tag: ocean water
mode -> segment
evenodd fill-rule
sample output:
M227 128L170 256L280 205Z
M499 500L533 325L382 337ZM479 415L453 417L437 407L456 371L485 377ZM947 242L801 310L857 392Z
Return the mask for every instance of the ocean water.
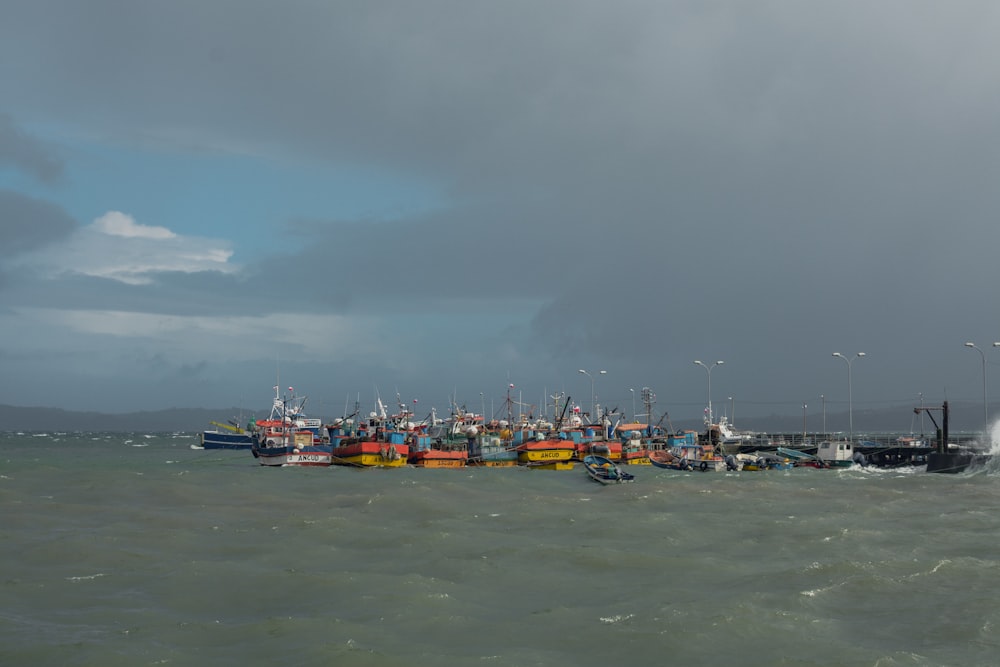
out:
M0 434L0 665L116 666L157 665L559 666L654 665L829 666L992 666L1000 664L1000 471L987 469L956 475L927 474L921 470L817 469L734 473L679 473L636 466L634 484L601 487L582 472L511 469L423 470L264 468L247 452L193 450L198 434L182 434Z

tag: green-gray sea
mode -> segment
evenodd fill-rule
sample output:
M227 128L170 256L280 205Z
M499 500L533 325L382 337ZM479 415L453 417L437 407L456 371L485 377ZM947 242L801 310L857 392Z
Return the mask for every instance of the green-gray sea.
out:
M1000 470L982 469L957 475L928 474L920 468L681 473L636 466L634 484L604 487L591 482L583 470L274 468L261 467L248 451L197 450L198 433L0 434L0 666L222 665L497 666L717 665L764 666L996 666L1000 658Z

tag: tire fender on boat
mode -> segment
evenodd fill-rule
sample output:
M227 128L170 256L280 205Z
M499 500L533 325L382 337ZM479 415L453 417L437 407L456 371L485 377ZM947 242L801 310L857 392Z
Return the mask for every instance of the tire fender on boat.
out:
M702 461L700 465L700 469L702 472L707 471L708 467L708 465L707 461Z

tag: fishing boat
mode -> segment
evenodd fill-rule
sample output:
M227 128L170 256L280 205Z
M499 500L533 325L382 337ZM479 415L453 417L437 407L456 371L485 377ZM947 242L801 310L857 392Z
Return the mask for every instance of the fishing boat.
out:
M517 453L511 444L512 434L507 422L491 421L488 425L483 416L467 410L453 401L450 417L439 421L433 408L431 414L431 422L417 438L411 451L411 463L425 467L458 467L463 465L489 467L512 467L517 465Z
M331 425L326 428L331 435L331 448L332 462L337 465L360 467L381 467L394 468L404 466L407 462L409 447L405 441L405 434L391 431L387 433L380 431L355 430Z
M468 449L468 459L467 464L471 466L492 467L512 467L518 465L518 453L511 440L512 432L508 429L503 429L498 435L490 434L478 434L469 440Z
M576 443L562 428L567 408L571 404L568 396L560 415L551 431L537 431L532 438L523 441L516 446L519 465L525 466L537 469L558 470L568 470L574 467L574 458L576 454Z
M256 421L253 437L252 452L262 466L328 466L332 464L332 449L328 439L319 434L322 424L321 420L306 418L304 411L306 397L296 397L293 388L289 387L290 396L282 398L276 385L270 418Z
M423 433L411 434L411 445L409 449L408 463L417 467L432 468L457 468L466 466L468 459L468 449L465 442L453 443L445 443L441 441L433 441L430 436Z
M621 448L621 461L629 465L651 465L650 454L647 443L642 437L642 432L637 429L628 429L621 437L619 444Z
M204 430L201 435L201 449L251 449L253 444L253 421L245 427L238 425L234 420L228 423L209 421L215 428L211 430Z
M556 435L552 436L538 434L535 439L526 441L517 446L518 464L529 467L542 469L565 470L573 468L573 460L576 450L574 442L564 436Z
M602 485L618 484L635 481L634 475L625 471L609 459L602 456L592 454L584 457L583 462L584 466L589 477Z
M722 471L728 469L725 459L717 453L714 446L710 444L683 442L671 447L670 451L674 456L687 462L692 470L697 470L702 472L713 471Z
M336 465L367 468L371 467L396 468L406 466L410 454L409 435L411 427L408 410L390 418L382 401L377 398L377 411L372 411L367 418L355 423L354 419L360 411L357 404L353 413L337 419L325 427L332 446L332 462Z

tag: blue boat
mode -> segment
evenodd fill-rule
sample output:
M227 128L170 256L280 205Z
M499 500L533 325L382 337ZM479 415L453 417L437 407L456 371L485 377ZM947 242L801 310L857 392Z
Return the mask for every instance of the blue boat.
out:
M595 481L604 485L619 484L634 481L635 477L634 475L623 470L608 458L594 454L584 456L583 463L589 477Z
M201 435L201 448L206 449L251 449L253 445L253 435L252 430L232 424L227 424L211 421L216 428L212 430L204 430Z

